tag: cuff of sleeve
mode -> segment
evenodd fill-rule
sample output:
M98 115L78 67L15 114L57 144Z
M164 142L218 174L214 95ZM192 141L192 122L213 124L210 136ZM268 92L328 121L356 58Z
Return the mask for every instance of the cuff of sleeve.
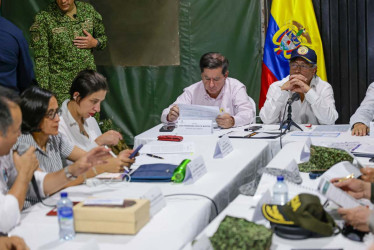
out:
M97 42L97 44L95 48L97 50L101 50L102 48L102 44L100 40L101 39L96 38Z
M0 225L0 232L5 233L7 233L15 227L20 221L20 217L21 217L20 213L19 204L17 199L14 195L7 194L2 202L0 210L0 214L5 215L5 219L4 217L2 217Z
M38 187L39 193L41 197L41 198L45 198L44 188L43 184L44 186L44 182L45 176L48 174L45 172L39 171L35 171L34 174Z
M305 95L306 100L312 105L315 104L319 96L318 95L315 91L315 90L311 88Z
M276 102L284 103L285 99L286 101L289 95L289 91L283 90L282 91L280 85L277 89L274 94L274 100L278 101Z

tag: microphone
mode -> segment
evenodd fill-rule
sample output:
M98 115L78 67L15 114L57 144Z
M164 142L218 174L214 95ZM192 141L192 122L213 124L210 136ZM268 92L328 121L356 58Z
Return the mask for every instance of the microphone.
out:
M300 98L300 94L298 93L293 93L293 95L288 99L287 104L291 104L295 101L298 101Z
M31 181L32 185L36 195L39 202L43 202L42 201L37 184L36 180L34 175L33 174ZM16 149L17 151L20 156L22 155L29 149L30 145L24 143L20 143Z

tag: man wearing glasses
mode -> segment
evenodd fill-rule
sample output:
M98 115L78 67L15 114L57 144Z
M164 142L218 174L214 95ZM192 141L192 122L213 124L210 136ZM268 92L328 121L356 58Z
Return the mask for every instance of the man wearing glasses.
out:
M334 124L338 117L335 105L333 90L330 84L322 80L316 75L317 69L317 57L315 51L305 46L300 47L292 51L290 62L290 75L281 80L271 84L267 94L266 101L260 112L261 120L266 124L270 124L279 123L282 119L287 101L294 93L300 93L300 100L292 103L292 117L295 122L301 124Z
M184 93L178 97L174 103L164 110L161 117L161 121L164 123L173 123L179 118L179 111L178 104L186 104L212 106L218 106L224 113L216 118L217 125L222 128L228 128L246 125L251 123L254 121L256 110L254 101L247 94L245 85L233 78L228 77L229 72L228 69L228 60L222 54L214 52L210 52L203 55L200 60L200 67L202 80L184 89Z

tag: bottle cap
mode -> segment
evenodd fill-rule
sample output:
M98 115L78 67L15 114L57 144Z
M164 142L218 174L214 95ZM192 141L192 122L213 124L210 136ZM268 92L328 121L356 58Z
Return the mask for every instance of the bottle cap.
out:
M282 175L278 175L280 176L277 176L277 181L284 181L284 177Z
M60 195L61 198L66 198L68 196L67 192L61 192Z

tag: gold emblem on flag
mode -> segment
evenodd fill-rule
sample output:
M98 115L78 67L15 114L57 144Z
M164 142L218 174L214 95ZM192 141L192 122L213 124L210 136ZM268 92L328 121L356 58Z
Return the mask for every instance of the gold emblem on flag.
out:
M285 59L290 59L291 54L294 49L297 49L304 44L308 44L311 45L311 40L310 36L305 27L301 24L295 21L289 20L282 26L279 29L274 35L272 41L275 46L274 52L278 55L283 54Z

